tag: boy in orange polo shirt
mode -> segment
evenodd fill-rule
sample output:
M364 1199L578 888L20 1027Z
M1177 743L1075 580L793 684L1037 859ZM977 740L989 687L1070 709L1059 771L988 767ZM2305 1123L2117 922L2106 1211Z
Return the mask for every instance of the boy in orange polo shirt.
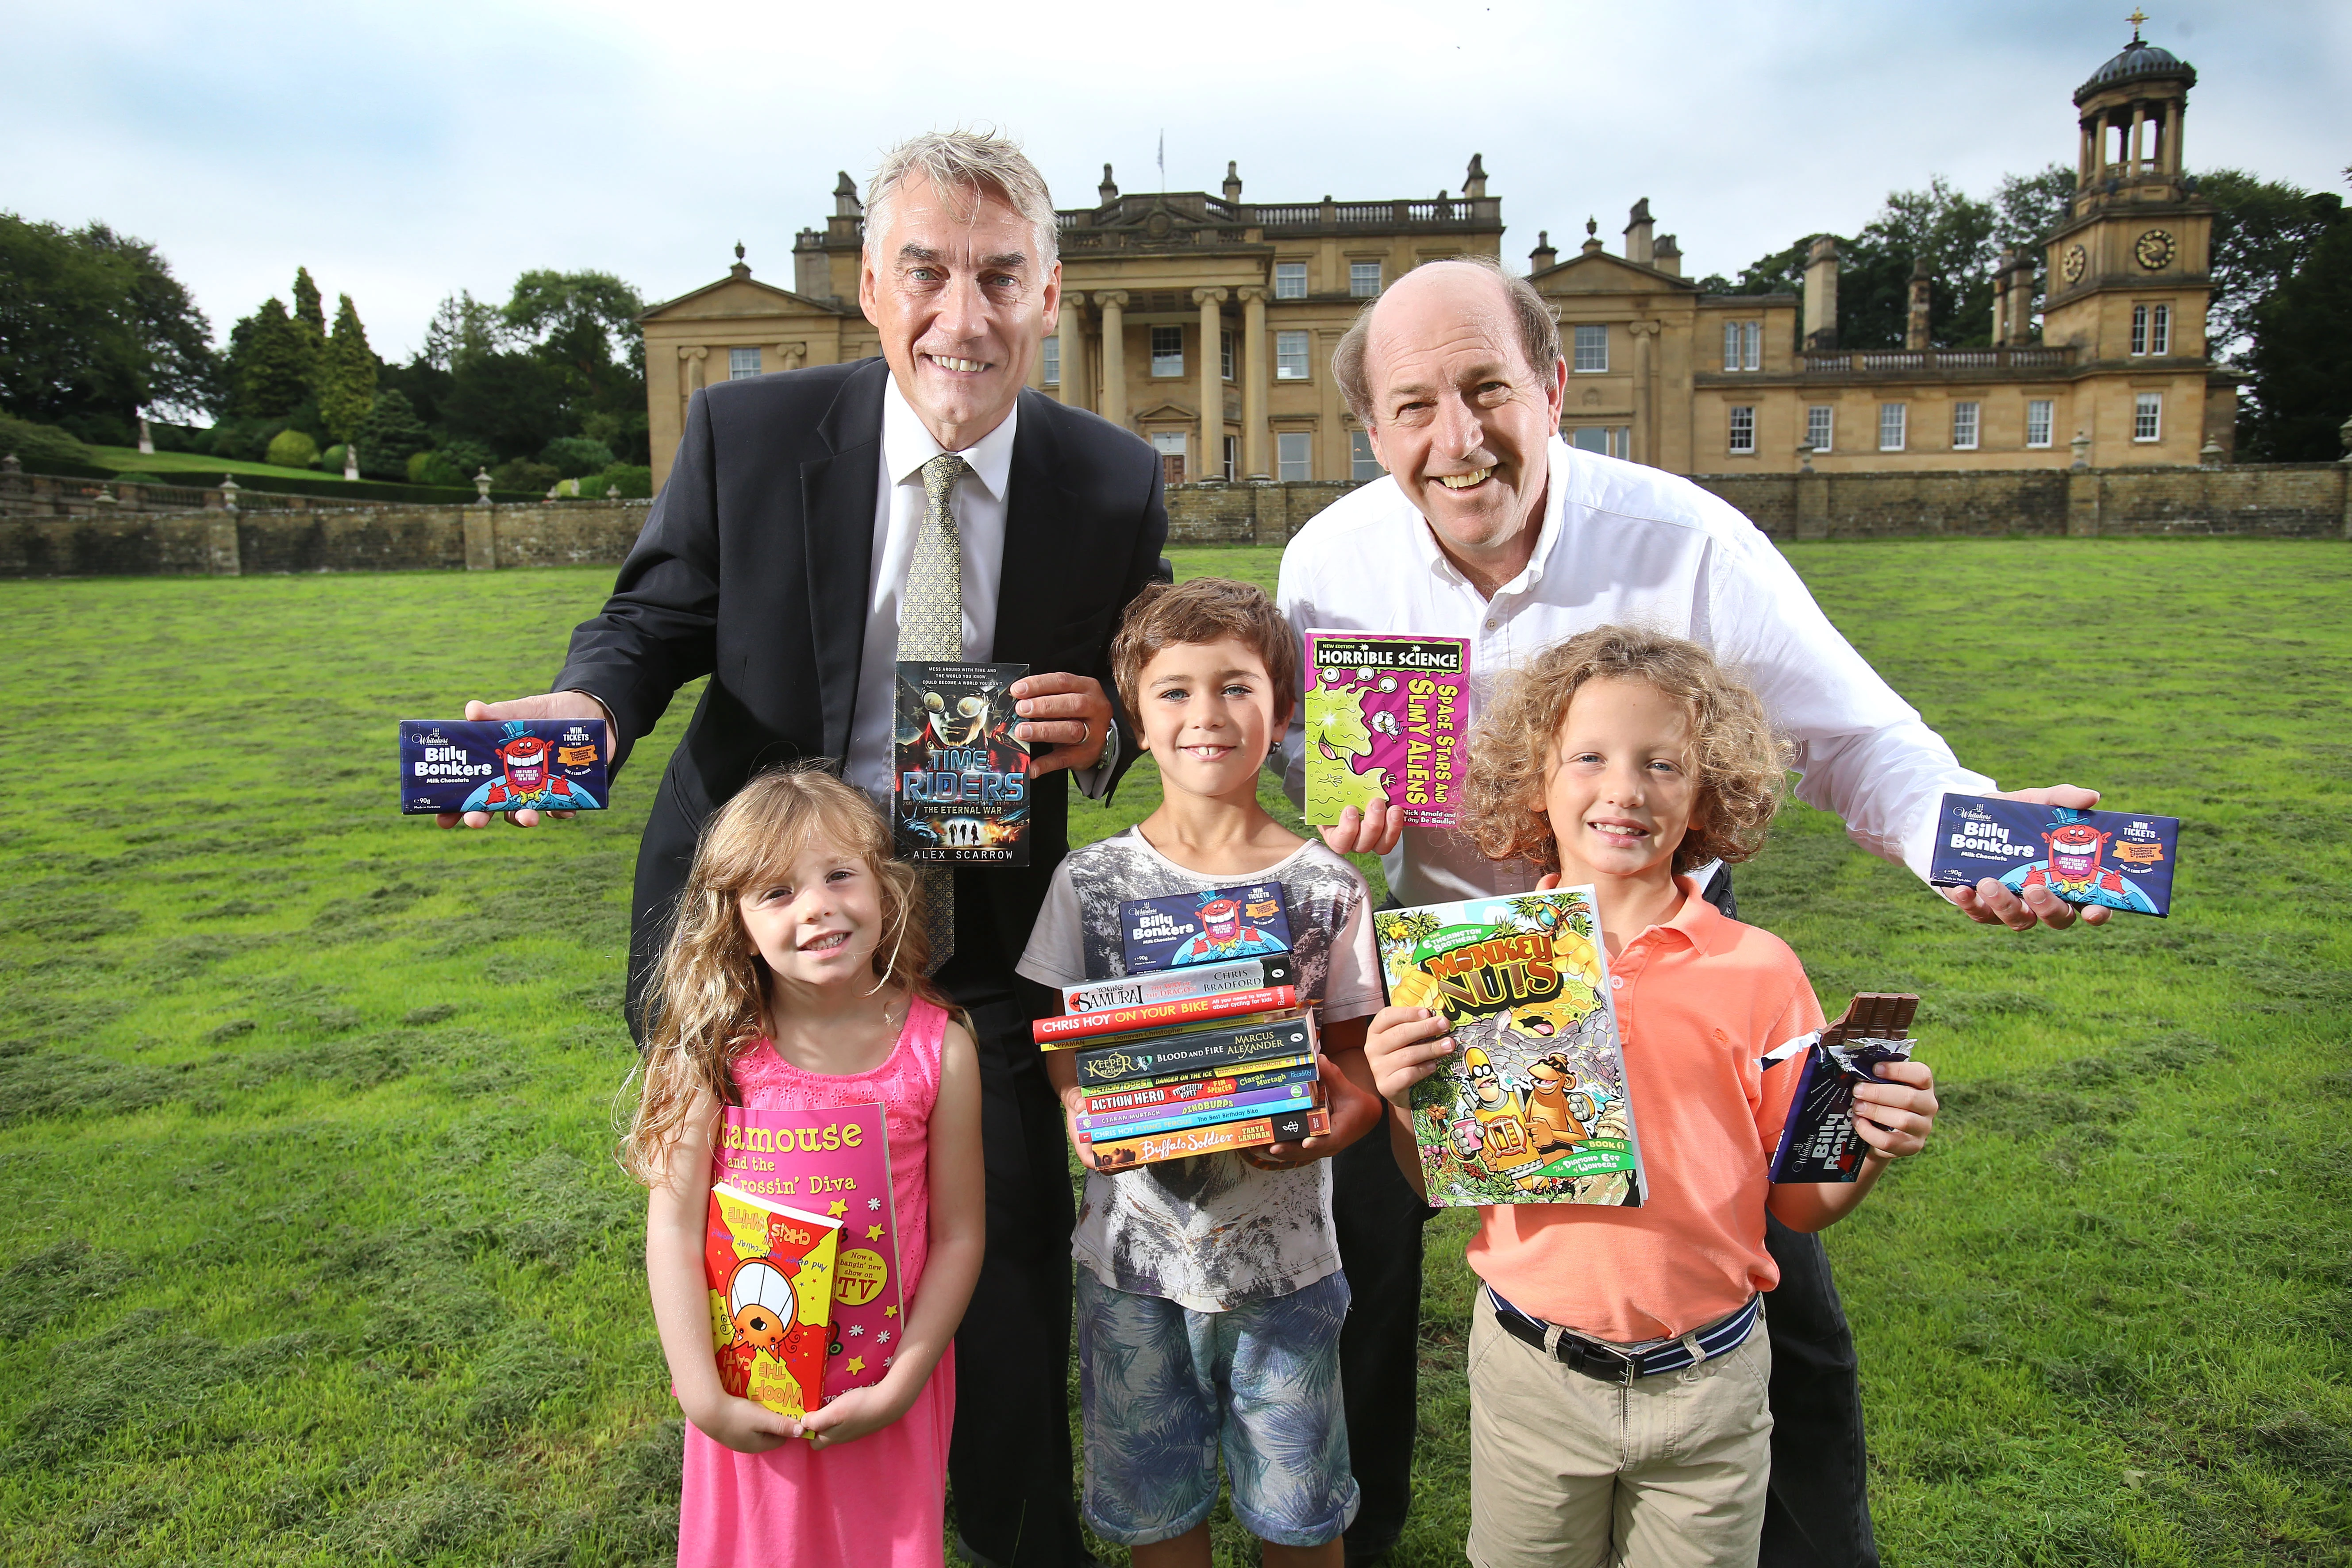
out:
M1754 1564L1769 1474L1769 1342L1756 1328L1759 1295L1779 1282L1764 1241L1766 1212L1801 1232L1821 1230L1855 1208L1890 1161L1923 1148L1937 1109L1931 1071L1921 1062L1888 1063L1855 1091L1857 1132L1871 1148L1853 1184L1773 1186L1767 1172L1793 1099L1797 1067L1764 1068L1767 1053L1824 1023L1801 964L1780 939L1715 911L1685 873L1712 860L1742 861L1759 849L1784 778L1785 754L1754 695L1696 644L1644 632L1606 626L1567 640L1505 680L1486 708L1471 748L1460 826L1494 859L1527 858L1551 873L1541 885L1591 883L1610 955L1611 980L1651 1193L1643 1206L1490 1205L1467 1256L1482 1279L1468 1356L1472 1394L1472 1521L1466 1555L1481 1568ZM1405 1175L1423 1184L1406 1097L1454 1048L1443 1019L1425 1009L1387 1007L1371 1021L1366 1047Z

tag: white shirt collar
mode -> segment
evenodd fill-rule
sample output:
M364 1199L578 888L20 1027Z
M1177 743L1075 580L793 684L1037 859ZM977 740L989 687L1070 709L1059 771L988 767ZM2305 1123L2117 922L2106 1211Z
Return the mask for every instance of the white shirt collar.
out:
M1543 519L1535 548L1519 574L1496 590L1496 596L1529 592L1541 581L1548 561L1561 534L1571 449L1566 441L1556 435L1549 440L1549 473ZM1450 582L1468 585L1469 580L1439 544L1433 526L1415 508L1414 514L1419 526L1413 533L1423 564Z
M916 477L925 463L947 450L933 437L892 377L887 380L883 424L883 453L885 468L893 485L905 483ZM1018 402L993 430L961 453L992 499L1002 503L1005 498L1018 419Z

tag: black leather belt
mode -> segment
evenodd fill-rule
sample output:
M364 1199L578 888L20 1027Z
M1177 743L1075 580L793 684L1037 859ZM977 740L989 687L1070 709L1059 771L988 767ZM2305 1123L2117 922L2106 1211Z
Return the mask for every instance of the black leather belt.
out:
M1498 1325L1514 1337L1544 1352L1571 1370L1601 1382L1628 1386L1637 1378L1682 1369L1738 1348L1753 1330L1760 1312L1760 1296L1752 1296L1742 1308L1679 1339L1669 1341L1640 1352L1631 1352L1561 1328L1553 1345L1546 1350L1554 1326L1524 1313L1487 1286Z

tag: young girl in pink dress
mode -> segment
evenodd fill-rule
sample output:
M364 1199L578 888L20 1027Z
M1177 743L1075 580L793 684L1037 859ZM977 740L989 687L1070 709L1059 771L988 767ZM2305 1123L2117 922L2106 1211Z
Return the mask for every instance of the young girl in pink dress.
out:
M953 1414L952 1337L981 1268L984 1216L980 1095L974 1042L923 978L927 948L916 873L891 858L887 828L866 796L823 772L793 769L758 777L715 816L702 837L649 1003L648 1045L640 1101L623 1149L625 1163L650 1189L646 1259L655 1317L687 1427L678 1561L682 1568L941 1563L946 1464ZM878 1101L885 1107L908 1321L887 1376L793 1420L724 1391L717 1369L702 1260L716 1127L723 1106L801 1110Z

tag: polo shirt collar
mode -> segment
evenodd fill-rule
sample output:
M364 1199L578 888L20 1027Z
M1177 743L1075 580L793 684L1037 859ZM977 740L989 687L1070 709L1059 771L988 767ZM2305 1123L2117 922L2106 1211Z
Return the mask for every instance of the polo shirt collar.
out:
M1680 909L1673 919L1628 936L1628 942L1647 935L1676 938L1703 956L1710 956L1724 944L1729 934L1730 922L1703 897L1700 885L1693 877L1678 876L1675 880L1685 895Z
M1548 443L1549 474L1543 518L1536 545L1521 572L1496 590L1496 596L1529 592L1539 583L1562 531L1567 483L1572 461L1569 444L1556 434ZM1469 581L1439 544L1433 526L1415 507L1412 512L1418 526L1413 531L1416 550L1424 567L1447 581L1468 586Z
M886 381L883 433L884 463L893 485L906 483L918 475L925 463L946 451L935 439L904 395L894 376ZM1002 503L1006 494L1018 419L1018 401L1000 425L961 454L991 497Z

